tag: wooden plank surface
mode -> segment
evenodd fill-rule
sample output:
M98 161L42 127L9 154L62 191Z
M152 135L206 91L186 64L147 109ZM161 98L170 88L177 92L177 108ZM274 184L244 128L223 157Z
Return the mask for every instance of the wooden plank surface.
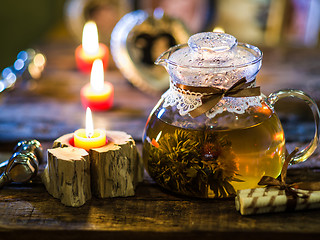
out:
M12 184L0 190L0 239L33 239L37 236L47 239L81 239L96 238L115 239L194 239L198 238L215 239L315 239L320 236L320 210L244 217L236 212L233 199L221 200L213 200L193 199L174 195L159 188L146 174L144 182L138 186L136 196L127 198L100 199L94 198L80 208L66 207L47 193L38 176L33 183L22 185ZM20 88L1 94L0 115L0 160L6 160L10 155L14 145L19 139L38 138L47 150L55 138L84 126L84 109L80 106L79 90L90 79L75 70L73 55L74 44L68 42L56 43L49 42L40 46L48 58L48 65L43 77L29 89ZM257 80L267 94L280 88L302 88L319 101L320 97L319 71L320 55L310 51L280 51L266 50L264 66ZM144 126L149 113L158 100L160 96L151 96L143 93L130 85L116 69L107 72L106 77L115 87L115 104L111 111L94 113L94 120L96 127L125 131L132 135L141 149L141 138ZM312 122L306 117L305 110L301 110L299 104L289 109L296 113L303 112L296 118L288 113L288 106L284 103L285 107L283 116L290 130L286 137L291 137L290 148L305 143L313 133ZM298 167L292 166L288 173L289 180L320 180L319 150L311 159ZM39 171L43 171L43 163Z
M252 239L257 236L261 239L280 239L280 236L290 237L297 239L303 235L303 239L310 239L320 233L320 210L307 211L291 213L268 214L255 216L242 216L236 211L233 199L219 200L205 200L188 198L174 195L159 188L146 176L144 182L138 186L136 196L127 198L100 199L94 198L79 208L66 207L47 193L39 178L32 183L22 186L14 184L6 187L0 191L0 231L2 236L23 239L31 239L35 233L40 233L48 239L64 239L65 234L71 239L82 239L86 236L96 237L100 236L135 239L141 238L166 239L193 239L197 237L215 237L215 239L230 239L236 237L240 239ZM320 180L319 169L305 169L291 169L288 174L291 180Z

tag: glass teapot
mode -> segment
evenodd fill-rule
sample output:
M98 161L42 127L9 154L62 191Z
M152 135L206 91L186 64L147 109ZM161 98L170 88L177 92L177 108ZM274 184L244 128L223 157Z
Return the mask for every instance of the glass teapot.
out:
M195 197L208 198L222 198L234 195L237 190L257 187L257 183L264 176L279 177L286 153L284 133L278 117L274 110L274 104L280 99L286 97L296 97L305 101L311 108L315 122L315 135L310 144L292 159L290 163L297 163L306 160L316 149L318 142L319 109L311 98L301 91L297 90L282 90L271 94L267 97L260 93L260 88L255 85L255 78L261 66L262 53L257 47L239 42L232 35L221 33L208 32L196 34L190 37L187 44L177 45L167 50L157 59L156 64L163 65L168 71L170 78L170 87L163 95L148 118L143 137L143 156L145 167L151 177L161 186L176 193Z

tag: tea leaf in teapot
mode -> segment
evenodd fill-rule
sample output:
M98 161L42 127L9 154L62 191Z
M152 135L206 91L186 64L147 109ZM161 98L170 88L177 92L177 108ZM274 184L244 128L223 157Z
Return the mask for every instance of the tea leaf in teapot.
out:
M208 189L211 189L216 197L227 197L236 193L230 182L240 180L236 178L238 169L237 166L237 158L232 150L230 141L224 136L219 136L212 131L194 131L190 130L176 129L172 134L168 133L164 134L157 142L156 147L152 144L144 145L144 151L149 153L148 169L152 176L159 184L176 192L188 195L206 197L208 196Z
M238 168L237 164L238 160L232 149L232 145L225 135L220 136L220 135L215 133L211 130L204 130L204 135L202 144L202 152L205 156L202 156L202 162L209 161L208 157L211 154L213 170L208 179L208 183L210 188L214 192L217 197L224 197L235 193L233 186L229 183L232 181L242 181L235 177L238 176ZM212 154L212 153L216 153L216 155Z
M195 168L190 168L185 171L187 176L192 178L196 177L196 176L198 172Z

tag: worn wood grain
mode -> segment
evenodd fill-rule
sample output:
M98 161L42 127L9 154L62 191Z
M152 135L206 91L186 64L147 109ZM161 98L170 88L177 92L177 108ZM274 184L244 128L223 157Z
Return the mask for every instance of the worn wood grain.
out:
M72 147L67 148L55 148L47 150L47 164L41 176L44 184L48 192L54 197L60 199L63 204L67 206L78 207L83 205L87 200L91 198L91 190L90 167L90 160L88 152L83 149Z
M58 234L64 234L73 231L73 235L68 235L69 239L82 238L86 236L123 237L133 239L144 238L167 239L180 238L192 239L192 237L217 237L214 239L230 239L234 237L245 239L250 235L252 239L254 234L258 234L260 239L267 239L262 233L266 232L268 237L279 239L277 235L292 236L294 240L303 233L304 239L319 234L320 210L290 213L273 214L257 216L244 217L236 212L233 199L221 200L208 200L194 199L173 195L162 190L147 179L137 187L136 196L127 198L99 199L93 198L80 208L73 208L62 205L58 200L51 197L45 190L42 184L38 182L24 186L12 186L4 188L0 194L1 198L0 205L0 231L5 233L9 236L22 237L21 233L34 231L36 234L40 230L44 236L47 231L51 235L49 239L53 239L52 234L59 239L63 238Z
M82 183L82 187L87 188L85 183L89 183L89 189L91 189L92 194L100 198L134 196L137 184L143 180L143 166L142 159L139 154L134 139L129 135L122 131L106 131L108 142L105 146L97 148L90 149L88 160L89 167L83 171L78 169L80 176L74 176L72 180L82 179L82 175L87 176L91 179L91 188L90 186L90 181L85 181ZM43 178L48 191L51 193L49 186L56 185L57 180L55 175L50 178L49 173L54 173L59 172L58 176L65 176L70 170L63 168L57 169L58 163L70 162L76 164L81 164L81 161L74 161L77 156L76 148L71 145L70 141L73 137L73 133L64 135L54 141L53 148L48 150L48 163L44 171ZM59 159L53 153L61 153L59 152L69 153L66 158L66 154L61 155L65 158ZM79 200L72 205L68 204L65 204L69 206L79 206ZM86 198L82 198L81 205L85 204ZM82 149L77 149L86 152Z
M255 235L262 239L286 237L291 236L294 240L303 235L303 239L311 239L319 234L320 210L289 213L270 214L246 217L241 216L235 209L234 199L218 200L208 200L189 198L173 194L160 188L145 174L144 181L137 187L135 196L126 198L99 199L94 197L80 208L67 207L48 194L39 177L32 183L25 185L11 184L0 191L0 232L8 237L31 239L33 232L50 238L65 239L62 235L70 239L84 239L89 236L96 237L124 238L135 239L139 238L192 239L196 237L222 239L231 239L236 237L240 239L253 239ZM313 180L320 181L319 168L303 168L295 169L290 168L288 172L288 181L301 180ZM318 154L310 159L316 161Z
M95 195L101 198L116 197L126 197L135 195L135 189L138 183L143 180L143 163L134 141L131 136L124 132L120 131L107 131L108 144L102 147L89 150L91 165L91 170L92 190Z

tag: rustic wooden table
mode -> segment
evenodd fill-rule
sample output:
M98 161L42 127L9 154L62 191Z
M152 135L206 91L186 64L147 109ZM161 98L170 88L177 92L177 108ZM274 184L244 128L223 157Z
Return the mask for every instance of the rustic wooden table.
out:
M159 188L146 174L144 182L138 186L135 197L125 198L101 199L94 198L79 208L66 207L47 193L39 176L31 183L23 185L13 184L0 189L0 239L32 239L36 238L55 239L86 239L91 238L122 239L195 239L199 238L210 239L320 239L320 210L288 213L269 214L245 217L236 212L233 199L221 200L207 200L193 199L174 195ZM73 55L74 44L67 42L48 42L38 47L47 55L48 64L42 78L35 83L29 84L29 88L17 87L13 91L1 93L0 114L0 161L6 160L11 154L12 149L18 140L35 138L41 141L45 149L49 148L55 138L84 126L84 113L79 100L79 90L88 81L88 77L76 72ZM304 90L317 100L320 100L320 50L302 50L266 49L263 67L258 77L258 83L266 94L280 88L298 88ZM132 135L141 149L141 138L144 126L149 113L160 97L145 94L130 85L116 69L107 71L105 78L115 86L115 101L113 110L93 114L96 127L125 131ZM308 112L300 101L296 105L284 103L279 105L279 113L283 120L289 147L305 144L313 134L313 124ZM320 180L320 154L318 150L308 161L298 167L294 166L288 170L289 180ZM41 165L40 174L43 169L45 163Z

